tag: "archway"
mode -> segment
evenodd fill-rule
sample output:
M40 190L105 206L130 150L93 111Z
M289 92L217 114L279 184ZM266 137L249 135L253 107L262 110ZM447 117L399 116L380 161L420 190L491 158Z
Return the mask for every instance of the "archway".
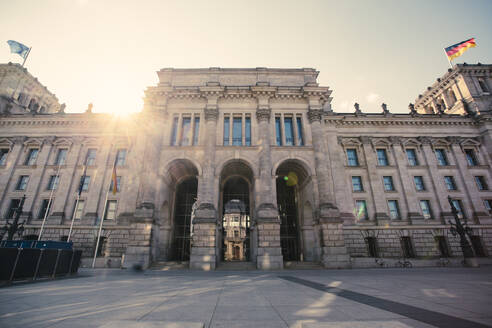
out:
M252 221L250 208L254 208L252 202L253 198L251 197L253 181L253 172L249 165L240 160L233 160L224 165L220 177L221 194L220 201L220 206L222 233L218 239L218 249L221 249L220 258L224 261L250 261L254 256L254 238L252 238L251 225Z
M286 160L279 165L276 171L276 183L277 205L281 222L280 227L280 238L282 253L284 261L297 261L304 260L304 253L312 254L312 251L304 252L304 246L301 228L303 224L300 213L305 213L304 209L300 209L300 204L304 203L302 198L306 198L304 195L309 176L308 172L303 163L297 160ZM308 247L312 247L310 242Z

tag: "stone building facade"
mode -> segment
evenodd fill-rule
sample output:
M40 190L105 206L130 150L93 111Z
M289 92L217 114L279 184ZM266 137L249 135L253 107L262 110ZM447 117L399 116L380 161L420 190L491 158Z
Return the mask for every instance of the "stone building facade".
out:
M355 113L336 113L331 110L331 89L317 83L318 72L313 69L232 69L211 68L207 69L163 69L158 72L159 83L147 89L143 111L127 119L95 113L66 114L58 109L55 113L4 113L0 120L0 224L4 224L16 202L25 194L26 200L22 217L26 222L25 236L38 237L43 217L48 217L42 239L61 240L67 233L74 217L73 241L76 247L84 249L84 256L89 259L94 252L98 223L104 218L98 265L118 265L124 255L124 266L140 263L146 266L159 261L189 261L190 268L211 270L232 257L224 254L226 203L240 201L249 220L243 241L244 258L260 269L281 269L286 261L319 263L328 268L374 266L383 261L389 264L402 257L434 266L439 257L460 257L459 240L450 233L449 220L454 220L446 196L450 195L473 231L472 241L477 257L492 254L492 194L491 190L492 118L488 111L473 106L476 96L466 98L466 92L455 94L457 103L464 99L471 108L458 114L426 113L424 101L410 107L410 114L391 114L385 105L381 114L365 114L357 107ZM109 192L114 162L118 178L117 193ZM492 80L489 68L483 80L490 89ZM439 83L424 96L442 90Z

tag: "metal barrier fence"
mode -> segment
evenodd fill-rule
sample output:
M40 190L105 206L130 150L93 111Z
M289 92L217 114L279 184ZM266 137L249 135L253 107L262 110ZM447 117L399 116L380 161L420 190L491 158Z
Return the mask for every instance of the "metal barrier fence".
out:
M6 247L0 249L0 281L5 281L10 282L14 280L23 280L28 279L35 280L39 278L54 278L57 276L73 274L77 272L80 264L82 252L81 250L63 249L58 249L20 248L12 248Z

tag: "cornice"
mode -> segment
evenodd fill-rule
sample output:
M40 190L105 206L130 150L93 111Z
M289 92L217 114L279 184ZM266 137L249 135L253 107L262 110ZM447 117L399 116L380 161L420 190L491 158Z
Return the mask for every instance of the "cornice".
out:
M325 123L337 126L389 126L393 125L402 126L406 125L409 126L474 126L478 124L476 120L459 115L453 116L449 115L421 115L418 117L413 117L408 114L395 114L390 117L379 114L371 114L361 117L361 116L337 114L331 115L325 114L324 119Z

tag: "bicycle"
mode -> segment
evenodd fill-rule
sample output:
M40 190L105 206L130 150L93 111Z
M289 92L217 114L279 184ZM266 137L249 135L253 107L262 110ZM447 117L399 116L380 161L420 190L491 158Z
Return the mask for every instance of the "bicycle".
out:
M395 264L395 267L406 268L411 268L413 266L411 262L404 258L403 259L399 259Z
M441 267L445 267L449 265L450 264L450 260L447 258L440 258L438 262L437 261L437 266Z
M387 267L386 263L383 259L379 258L375 258L375 263L380 267Z

